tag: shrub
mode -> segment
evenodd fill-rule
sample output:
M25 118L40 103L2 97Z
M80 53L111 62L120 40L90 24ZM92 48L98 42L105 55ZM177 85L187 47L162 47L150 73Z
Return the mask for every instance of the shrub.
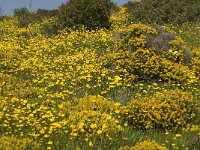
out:
M121 150L167 150L167 148L163 146L160 145L154 141L142 141L144 142L140 142L134 146L130 147L126 146L119 149Z
M119 33L121 38L122 39L120 45L124 48L122 49L127 49L130 51L134 51L140 48L145 48L149 49L152 48L156 50L156 54L162 56L163 54L165 58L177 63L181 63L187 65L190 63L191 59L191 55L189 51L184 48L183 44L184 44L182 40L171 31L167 28L163 26L153 25L150 26L142 24L131 24L126 28ZM171 55L174 54L169 52L174 52L177 54L175 55Z
M30 15L30 20L31 18L32 22L38 22L44 20L46 18L54 17L58 14L58 10L57 9L49 10L43 9L39 9L35 12L32 12Z
M140 2L129 2L125 5L128 9L128 11L130 15L130 21L134 22L153 23L157 23L159 24L164 23L168 23L181 24L185 22L197 22L200 14L200 1L194 0L143 0Z
M170 90L168 91L158 92L154 95L150 97L144 97L140 99L134 99L131 101L127 103L126 108L124 111L124 113L129 123L137 128L148 129L152 128L159 129L173 129L177 130L187 125L191 120L191 114L196 112L194 99L193 99L192 95L186 92L183 92L179 90Z
M117 7L116 6L111 0L68 0L70 1L60 7L59 10L58 19L59 17L59 24L61 28L69 27L71 28L73 27L78 28L83 25L84 26L88 29L104 28L109 28L111 25L110 21L109 23L109 18L113 9Z
M200 78L200 48L194 48L192 51L193 55L191 69L192 67L192 69L195 73L198 78Z
M181 63L187 65L189 65L191 62L192 56L190 52L184 47L184 43L181 38L175 35L169 28L163 27L156 25L151 25L152 28L156 29L157 33L156 35L150 34L147 35L146 46L148 48L155 48L157 54L164 54L165 56L168 59L174 61L172 62ZM176 55L172 55L172 53L170 55L170 52L176 52L177 51ZM163 53L167 53L165 54Z
M21 7L23 8L18 8L14 10L14 16L21 17L25 17L29 15L30 14L29 10L25 7Z
M126 146L119 149L121 150L167 150L167 148L163 146L160 145L154 141L142 141L144 142L140 142L135 145L135 146L130 147Z
M0 16L0 21L2 21L8 17L6 16Z
M78 98L73 100L70 102L64 102L59 105L61 111L63 111L65 115L66 114L70 112L68 111L72 112L87 111L85 110L96 111L100 111L102 113L106 113L112 115L118 116L118 115L120 111L120 103L116 102L114 102L105 98L101 96L90 96L90 95L82 98Z
M125 83L129 82L133 82L139 80L149 81L153 79L158 81L160 79L164 81L171 82L191 82L195 81L195 77L194 73L190 70L188 66L191 62L191 55L189 51L185 49L183 45L183 41L178 37L173 34L170 30L165 27L159 27L155 25L150 26L142 24L132 24L128 26L120 29L116 34L118 34L119 38L116 42L118 50L110 54L107 54L101 57L101 62L103 62L103 66L107 67L108 69L116 71L121 70L120 75L127 75ZM132 75L133 77L128 79Z
M30 19L29 21L28 17L30 14L29 10L25 7L23 7L21 8L15 9L14 12L14 16L16 16L19 20L19 27L24 27L28 26L29 22L30 24Z
M19 150L39 150L40 148L39 144L36 143L32 140L28 138L25 138L19 139L12 136L10 137L6 136L2 136L1 138L0 136L0 149L3 150L16 150L16 147Z
M38 10L33 12L29 12L29 10L25 7L21 8L19 8L14 10L14 16L16 16L18 18L19 22L19 27L26 27L31 23L41 22L46 18L55 17L57 15L58 11L57 9L52 10L38 9Z
M67 121L67 130L69 134L71 140L78 140L85 141L89 143L94 140L98 140L102 137L107 140L112 140L116 135L116 133L118 133L122 131L124 129L119 125L119 121L111 116L111 115L97 111L85 110L83 111L71 113Z

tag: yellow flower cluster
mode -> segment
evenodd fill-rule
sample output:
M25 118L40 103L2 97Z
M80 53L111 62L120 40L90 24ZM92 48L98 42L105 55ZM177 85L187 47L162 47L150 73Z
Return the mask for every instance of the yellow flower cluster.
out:
M191 125L188 124L184 129L183 127L183 132L199 132L200 134L200 126L198 125L193 125L195 124Z
M191 67L194 72L195 72L196 76L200 79L200 48L195 48L193 49L192 50L193 57L192 60L192 66Z
M153 96L149 97L143 97L139 99L134 99L127 103L126 107L123 112L127 118L128 122L137 128L148 129L154 128L155 129L172 129L176 130L181 128L185 126L190 122L191 118L191 114L194 113L194 115L197 111L195 113L195 105L194 100L191 94L186 92L181 91L177 89L176 90L172 90L159 92L155 93Z
M121 36L120 44L125 50L134 51L138 49L139 48L145 48L146 46L146 35L156 35L158 34L156 30L156 29L153 28L147 25L141 24L130 24L129 26L124 28L122 31L122 28L118 34Z
M157 143L155 142L157 141L143 141L138 143L134 146L130 147L126 146L119 149L121 150L166 150L168 149L164 146L162 146Z
M52 100L45 100L39 104L35 103L30 103L26 100L14 98L8 99L10 98L0 99L1 103L0 108L0 120L1 118L0 127L1 128L0 133L3 135L15 135L19 137L29 136L35 140L39 141L41 143L49 145L48 143L53 139L58 139L65 135L69 140L76 140L76 139L87 142L93 142L95 143L94 139L99 140L102 136L106 139L111 140L115 137L117 133L121 132L123 129L119 122L119 110L120 104L108 100L102 97L98 96L87 96L81 99L76 99L71 102L63 102L57 106L56 102ZM68 141L59 141L55 141L60 144Z
M119 125L119 121L110 115L105 113L102 113L98 111L94 111L88 110L89 111L84 111L73 113L75 114L70 114L69 118L67 121L68 125L68 129L70 136L70 140L77 139L84 141L88 141L89 142L95 138L96 141L102 137L104 137L104 139L111 140L114 138L115 138L116 133L118 133L123 130L121 129L123 128Z
M121 117L119 116L120 110L120 103L114 102L100 96L86 96L83 98L75 99L70 102L64 102L59 105L60 111L60 113L70 116L69 117L67 121L67 125L71 140L76 139L83 140L91 142L90 140L94 138L100 138L102 135L109 140L112 140L113 136L117 133L123 130L123 129L119 123L119 120L117 120Z
M25 138L19 139L12 136L11 137L7 136L3 136L1 137L0 138L0 149L3 150L14 150L18 149L19 150L23 150L30 149L30 148L34 150L40 150L40 145L34 142L32 142L34 141L28 138Z
M64 123L64 119L63 121L61 117L65 115L58 116L56 112L57 109L54 101L48 100L45 101L40 104L34 103L30 103L26 100L14 98L8 99L10 98L4 98L6 99L1 99L0 112L0 117L1 121L0 125L2 134L5 135L13 135L13 134L20 137L29 136L33 138L34 139L38 139L42 142L45 138L50 138L48 137L56 136L56 134L60 132L60 129Z
M118 118L118 117L120 110L121 104L118 102L114 102L105 98L101 96L94 96L88 95L82 98L78 98L74 99L71 101L64 102L59 105L60 111L61 111L66 114L69 114L71 112L77 112L90 110L93 111L98 111L102 113L106 113L110 115L114 116Z
M127 20L127 14L125 9L121 8L119 12L113 14L111 18L113 25L110 31L103 29L96 31L88 31L84 29L80 31L65 30L59 31L58 35L50 37L43 33L44 28L51 27L51 22L56 22L56 18L45 19L40 23L32 23L26 28L18 28L19 22L14 16L0 22L2 28L1 34L0 45L1 67L0 78L1 94L7 96L12 96L25 99L30 98L44 97L59 101L70 98L77 97L83 97L85 93L106 95L116 89L123 87L131 87L133 82L150 79L157 80L161 79L168 82L194 82L196 77L194 71L198 74L196 66L198 65L197 59L193 60L194 65L193 70L183 64L183 51L175 48L181 44L181 40L177 37L169 43L174 47L168 52L162 52L162 55L152 48L146 48L147 36L157 36L158 33L156 29L150 26L142 24L132 24L128 25ZM117 20L118 17L122 19Z

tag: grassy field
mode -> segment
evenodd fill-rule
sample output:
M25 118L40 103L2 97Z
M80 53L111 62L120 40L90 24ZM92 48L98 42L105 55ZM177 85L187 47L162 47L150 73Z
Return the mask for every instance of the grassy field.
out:
M120 9L120 11L111 15L112 25L110 30L102 29L95 31L88 31L84 29L80 31L68 30L63 30L54 36L48 36L43 32L47 27L51 29L51 24L56 22L56 18L48 18L39 23L32 23L26 28L19 27L19 20L13 16L0 21L0 145L0 149L5 150L27 149L78 150L98 150L143 150L147 149L172 150L196 150L200 149L200 68L200 32L199 23L193 24L186 23L181 26L166 25L161 27L155 25L133 24L127 24L127 15L124 9Z

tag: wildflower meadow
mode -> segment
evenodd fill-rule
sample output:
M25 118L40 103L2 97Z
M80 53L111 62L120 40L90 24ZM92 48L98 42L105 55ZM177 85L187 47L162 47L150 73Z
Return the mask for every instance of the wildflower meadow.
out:
M193 24L187 23L180 25L167 24L163 25L136 23L128 23L128 14L125 8L120 7L117 11L113 12L109 19L111 23L110 29L102 28L95 30L88 30L83 27L76 29L71 28L59 30L54 36L43 33L46 28L51 29L52 25L59 21L57 17L48 17L39 22L32 22L26 27L20 27L19 19L15 16L8 16L0 21L0 146L0 150L119 150L195 150L200 149L200 29L200 23Z

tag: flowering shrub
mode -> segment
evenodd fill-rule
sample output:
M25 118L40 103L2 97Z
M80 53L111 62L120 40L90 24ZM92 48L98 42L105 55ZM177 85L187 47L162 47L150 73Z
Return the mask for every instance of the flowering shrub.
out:
M98 111L102 113L104 113L118 117L118 116L120 112L120 108L121 104L117 102L114 102L105 98L101 96L93 96L89 95L82 98L79 98L75 99L70 102L64 102L59 105L60 111L64 113L64 114L68 114L74 112L87 111Z
M194 82L196 77L194 73L187 67L191 62L191 55L189 51L185 49L183 45L183 41L179 37L175 36L173 32L167 27L161 27L154 25L150 26L142 24L138 24L122 25L116 21L116 28L112 27L117 37L116 43L118 49L101 57L101 62L103 62L103 66L112 71L114 71L123 76L122 80L122 84L128 85L136 81L154 79L161 79L168 82ZM126 18L121 17L121 22L125 22ZM121 14L126 15L123 8ZM112 19L114 20L114 16Z
M67 127L70 135L70 139L72 140L77 139L84 141L87 141L88 143L95 138L96 140L101 138L102 136L107 139L110 140L115 137L116 133L118 133L122 131L122 127L119 125L119 121L111 116L111 115L98 111L86 110L83 110L83 111L71 113L67 121Z
M191 69L192 67L192 69L195 73L198 78L200 78L200 49L198 48L196 48L192 50L193 55Z
M144 142L140 142L135 145L136 146L128 147L128 146L120 148L120 150L167 150L167 148L163 146L160 145L154 141L142 141Z
M127 85L134 81L146 80L150 78L153 79L158 80L160 79L164 81L171 82L175 82L179 83L184 82L195 82L196 78L194 72L190 70L188 66L180 65L182 64L171 62L173 61L168 60L164 57L160 56L157 55L155 50L151 49L138 49L134 52L125 52L117 53L110 55L104 56L104 66L108 67L110 70L112 65L113 67L120 69L118 70L123 70L125 71L120 74L124 73L124 77L125 77L124 81L122 80Z
M191 94L186 92L183 92L179 90L170 90L168 91L158 92L154 95L151 97L144 97L140 99L133 99L132 101L128 102L125 109L124 108L124 113L129 123L137 128L148 129L152 128L161 129L178 129L187 125L191 120L191 114L194 113L195 109L195 105L194 100Z
M40 150L40 145L34 142L32 142L34 141L28 138L25 138L19 139L12 136L11 137L7 136L1 136L0 139L0 149L3 150L16 150L16 147L19 150L27 150L25 149L34 150Z

